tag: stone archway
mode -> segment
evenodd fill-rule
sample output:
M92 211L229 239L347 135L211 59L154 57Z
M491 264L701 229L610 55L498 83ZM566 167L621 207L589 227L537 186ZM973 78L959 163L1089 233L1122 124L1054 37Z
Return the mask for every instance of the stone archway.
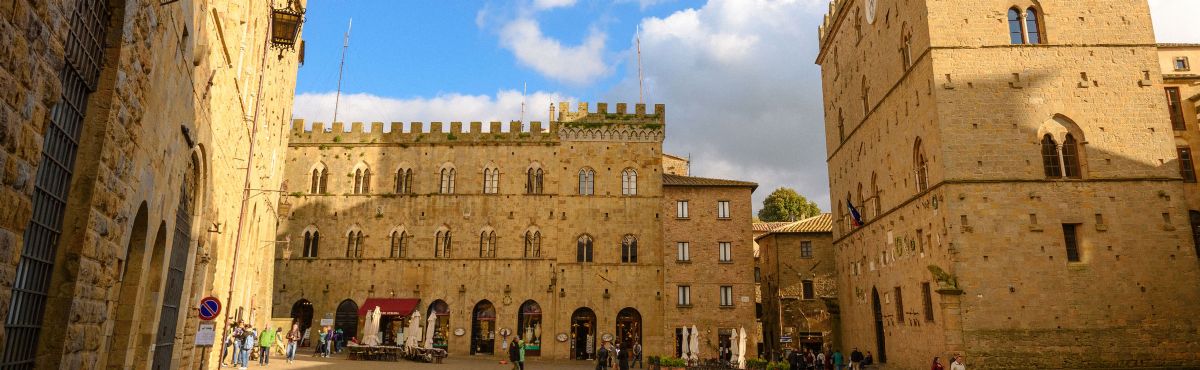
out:
M482 300L475 305L472 314L471 339L471 354L479 354L490 355L495 353L495 337L496 311L494 306L489 300Z
M615 332L617 335L616 337L622 346L628 345L630 349L635 343L641 343L642 339L642 319L639 311L631 307L627 307L618 312Z
M117 261L119 274L112 295L116 300L110 302L111 307L110 311L115 313L114 323L110 333L108 355L107 362L108 366L125 367L130 347L135 344L139 321L134 319L137 313L136 308L140 298L139 288L142 281L141 277L146 269L145 256L147 245L147 212L147 206L144 201L139 208L133 222L124 258Z
M308 335L306 335L308 330L312 325L313 311L312 303L306 299L300 299L293 304L290 317L293 319L293 323L298 325L302 338L299 346L306 346L310 345Z
M342 338L347 341L351 338L357 338L358 318L358 305L352 299L344 299L339 305L336 312L334 326L334 330L342 329Z
M882 310L879 294L877 289L873 287L872 290L872 305L875 329L876 343L878 358L879 363L886 363L886 343Z
M539 304L533 300L526 300L520 307L517 319L518 324L515 335L522 339L525 343L526 351L526 356L540 356L541 352L541 337L543 328L542 323L542 311Z
M570 338L571 358L577 360L589 360L594 356L597 339L595 335L597 326L596 315L592 309L585 307L581 307L574 311L571 317L571 334Z

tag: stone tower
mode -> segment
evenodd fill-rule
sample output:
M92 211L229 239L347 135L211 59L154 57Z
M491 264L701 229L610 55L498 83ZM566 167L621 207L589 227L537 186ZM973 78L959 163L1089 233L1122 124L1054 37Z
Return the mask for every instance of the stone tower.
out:
M1162 89L1148 4L1145 0L974 0L836 0L819 31L828 159L835 229L844 348L871 351L876 361L903 368L927 367L934 356L964 355L973 368L1055 368L1200 366L1197 324L1200 280L1169 117ZM860 227L850 214L848 202L862 214Z

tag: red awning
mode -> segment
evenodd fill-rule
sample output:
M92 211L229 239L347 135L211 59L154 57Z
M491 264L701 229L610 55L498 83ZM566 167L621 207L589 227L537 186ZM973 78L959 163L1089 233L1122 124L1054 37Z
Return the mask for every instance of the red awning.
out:
M376 306L380 308L381 315L397 315L406 316L411 315L413 311L421 300L414 298L367 298L365 302L360 306L358 314L361 316L365 316L369 310L374 310Z

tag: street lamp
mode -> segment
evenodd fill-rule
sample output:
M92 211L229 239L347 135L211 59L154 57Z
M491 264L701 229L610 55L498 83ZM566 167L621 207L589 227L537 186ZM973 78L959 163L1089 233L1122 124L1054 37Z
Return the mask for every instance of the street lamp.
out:
M293 50L297 41L299 32L304 20L305 9L293 0L288 0L287 6L280 8L272 8L271 15L271 41L272 47L280 48L281 50Z

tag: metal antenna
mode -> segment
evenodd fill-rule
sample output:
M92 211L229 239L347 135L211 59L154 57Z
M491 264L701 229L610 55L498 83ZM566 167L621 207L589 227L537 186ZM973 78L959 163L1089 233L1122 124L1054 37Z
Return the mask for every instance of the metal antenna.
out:
M522 101L521 104L520 122L524 123L524 119L526 103L527 95L527 83L526 81L523 85Z
M643 89L644 80L642 68L642 59L640 47L640 24L635 32L636 38L637 61L638 67L639 95L639 103L644 104L644 87Z
M344 68L346 52L348 48L348 42L352 25L352 18L351 18L346 32L344 36L344 41L343 48L339 70L339 75L337 87L337 92L335 98L335 108L332 122L337 122L338 109L339 107L342 81Z

